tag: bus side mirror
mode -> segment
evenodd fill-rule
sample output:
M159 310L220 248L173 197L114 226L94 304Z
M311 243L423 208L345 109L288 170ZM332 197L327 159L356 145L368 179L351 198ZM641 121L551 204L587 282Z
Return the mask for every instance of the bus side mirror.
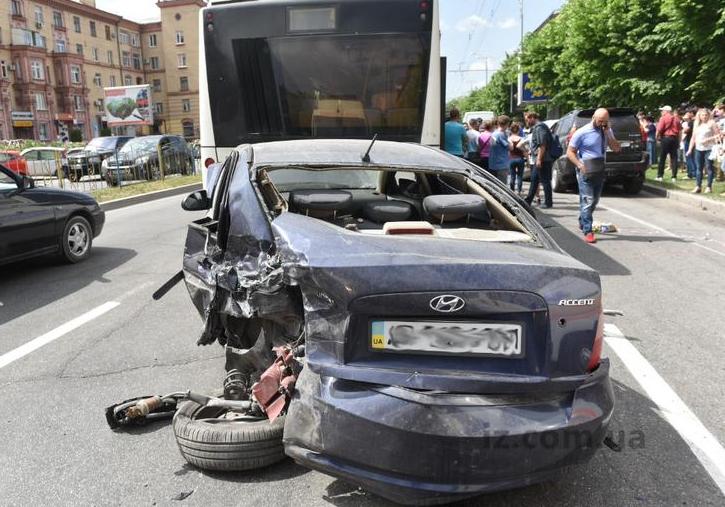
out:
M211 207L211 200L208 198L206 190L200 190L192 193L187 196L182 203L181 208L187 211L200 211L209 210Z

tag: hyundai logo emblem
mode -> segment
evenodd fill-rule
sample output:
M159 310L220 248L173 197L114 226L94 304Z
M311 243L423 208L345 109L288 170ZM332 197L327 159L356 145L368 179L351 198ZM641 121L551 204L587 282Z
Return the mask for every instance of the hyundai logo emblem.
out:
M432 298L430 302L430 307L434 310L439 312L450 313L458 311L464 308L465 302L463 299L457 296L449 295L443 295Z

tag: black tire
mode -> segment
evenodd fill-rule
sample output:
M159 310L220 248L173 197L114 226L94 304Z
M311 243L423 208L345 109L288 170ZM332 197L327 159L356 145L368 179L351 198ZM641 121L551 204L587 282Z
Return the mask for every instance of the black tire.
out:
M626 194L633 195L637 194L642 190L644 181L640 179L627 180L623 185L623 189Z
M72 216L66 223L61 234L60 243L61 256L63 260L69 263L78 263L90 257L93 237L93 232L89 222L83 216Z
M79 181L80 180L80 176L78 172L74 170L68 173L68 177L70 181L75 183Z
M558 161L553 164L552 171L552 176L551 183L552 191L556 193L563 193L567 191L567 189L562 180L560 174L560 162Z
M196 467L207 470L224 471L243 471L265 467L283 460L285 456L282 440L285 416L280 416L271 423L266 419L213 419L225 413L224 409L204 407L191 400L181 403L174 416L172 426L180 452L187 462Z

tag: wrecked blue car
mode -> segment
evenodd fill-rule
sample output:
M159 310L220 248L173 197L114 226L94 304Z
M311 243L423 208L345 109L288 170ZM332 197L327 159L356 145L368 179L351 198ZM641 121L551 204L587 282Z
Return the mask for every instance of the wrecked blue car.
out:
M338 477L399 503L436 504L549 479L590 458L602 443L614 406L608 360L602 359L603 321L599 274L563 252L537 221L531 210L494 177L464 160L422 145L348 140L304 140L238 146L215 174L212 195L197 191L185 200L184 209L209 211L205 218L190 224L184 255L184 281L204 324L199 344L220 343L226 350L225 400L238 400L240 409L188 401L176 411L174 427L181 452L192 465L218 470L244 470L268 465L287 456L307 467Z

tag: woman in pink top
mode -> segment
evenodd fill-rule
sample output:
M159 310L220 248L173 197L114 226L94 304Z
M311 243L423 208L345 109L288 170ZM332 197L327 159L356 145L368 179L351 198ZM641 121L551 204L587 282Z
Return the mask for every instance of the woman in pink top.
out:
M481 167L486 170L489 170L489 161L491 142L493 126L491 121L487 120L481 125L481 134L478 140L479 151L481 163Z

